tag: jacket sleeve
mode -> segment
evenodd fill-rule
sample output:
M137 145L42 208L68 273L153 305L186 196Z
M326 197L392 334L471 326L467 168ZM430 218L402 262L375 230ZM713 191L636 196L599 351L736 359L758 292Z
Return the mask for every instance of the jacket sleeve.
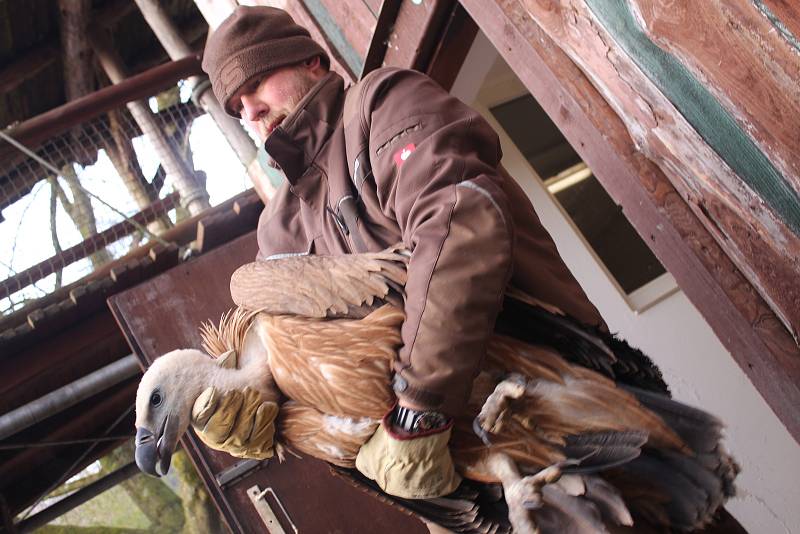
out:
M419 409L433 409L455 416L463 410L485 352L511 271L513 227L497 169L501 156L497 135L479 114L440 88L432 79L414 71L385 69L365 87L361 116L368 134L372 168L382 208L397 220L405 243L412 251L406 288L406 318L402 330L403 344L395 370L395 391L403 404Z

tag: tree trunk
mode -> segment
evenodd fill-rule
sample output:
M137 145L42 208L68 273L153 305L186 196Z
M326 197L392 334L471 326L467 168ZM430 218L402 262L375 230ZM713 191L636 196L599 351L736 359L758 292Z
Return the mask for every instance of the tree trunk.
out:
M122 115L117 109L108 113L113 143L109 142L105 143L105 147L110 159L126 188L140 210L146 209L154 200L159 199L159 191L149 184L143 174L130 138L125 134L121 124ZM147 227L149 231L155 234L160 234L171 226L165 217L150 223Z
M72 197L71 203L67 198L61 186L56 190L63 207L70 217L83 238L87 239L97 233L96 221L90 198L82 186L72 165L68 164L62 167L62 176L69 187ZM112 256L105 248L89 256L93 265L96 268L112 260Z

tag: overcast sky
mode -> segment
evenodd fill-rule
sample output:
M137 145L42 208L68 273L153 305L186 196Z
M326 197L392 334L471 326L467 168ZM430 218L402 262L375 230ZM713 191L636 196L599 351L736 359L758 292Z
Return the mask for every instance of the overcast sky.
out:
M0 225L0 279L8 278L53 256L54 252L50 232L49 218L51 189L47 181L41 181L35 185L30 194L3 210L4 221ZM207 187L212 205L216 205L252 186L243 167L209 115L204 115L194 120L190 134L190 145L192 149L195 169L205 171L207 176ZM94 165L83 168L76 166L76 170L84 188L127 215L132 215L139 211L116 172L105 151L101 150ZM58 235L62 250L78 244L82 239L74 224L59 203L57 213ZM132 141L144 175L150 180L159 166L154 150L141 136ZM99 232L121 221L121 217L97 201L92 200ZM62 284L66 285L91 273L91 263L87 258L64 268ZM22 296L40 296L54 287L55 273L11 297L16 301ZM126 253L132 240L128 237L107 248L117 257ZM173 190L169 178L161 194L162 197ZM0 310L6 310L10 305L9 299L1 299ZM69 196L68 187L62 181L62 185Z

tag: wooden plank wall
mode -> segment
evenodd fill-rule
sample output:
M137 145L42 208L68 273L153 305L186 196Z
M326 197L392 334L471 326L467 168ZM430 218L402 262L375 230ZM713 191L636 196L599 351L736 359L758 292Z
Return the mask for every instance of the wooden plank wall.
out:
M799 87L789 82L800 67L800 56L790 53L788 44L765 27L747 32L737 29L754 25L761 15L745 0L722 3L700 2L662 7L663 0L634 0L629 3L606 0L567 0L547 6L532 0L521 1L531 21L541 27L584 72L624 122L637 147L659 167L732 260L764 298L796 339L800 316L800 287L796 283L800 270L796 259L800 256L800 179L790 163L792 150L799 148L800 113L791 113L798 105ZM638 25L642 22L670 46L658 47ZM766 39L773 34L774 41L756 49L752 35L761 36ZM696 78L679 57L664 50L679 50L701 79ZM769 102L768 108L749 105L752 101ZM743 13L731 12L731 5L739 6ZM772 129L777 115L780 127ZM714 96L725 97L726 106Z
M767 225L749 212L766 212L765 202L748 188L715 151L708 146L689 122L645 75L595 17L585 1L460 0L464 6L580 154L588 162L612 197L621 205L629 219L665 265L796 439L800 439L800 415L795 408L800 402L800 349L785 327L797 328L796 317L775 305L783 302L779 291L796 291L796 257L790 247L774 249L769 241L785 234L792 244L796 238L781 221ZM753 270L747 255L772 257L776 264L755 263L768 270L769 275L753 284ZM764 300L754 287L776 297ZM746 243L727 236L747 236Z

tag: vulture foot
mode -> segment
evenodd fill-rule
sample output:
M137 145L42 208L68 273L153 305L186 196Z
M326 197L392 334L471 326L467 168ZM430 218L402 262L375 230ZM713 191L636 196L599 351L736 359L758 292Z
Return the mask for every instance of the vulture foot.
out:
M530 476L521 476L516 464L506 453L492 453L487 461L493 473L501 482L509 512L509 520L512 525L514 533L525 534L539 534L539 529L530 511L541 508L543 501L542 490L546 485L558 482L562 475L562 464L554 464Z
M485 401L483 406L473 425L473 429L488 447L492 444L487 433L497 433L501 430L504 416L510 400L520 398L526 393L527 381L522 375L514 374L499 383Z

